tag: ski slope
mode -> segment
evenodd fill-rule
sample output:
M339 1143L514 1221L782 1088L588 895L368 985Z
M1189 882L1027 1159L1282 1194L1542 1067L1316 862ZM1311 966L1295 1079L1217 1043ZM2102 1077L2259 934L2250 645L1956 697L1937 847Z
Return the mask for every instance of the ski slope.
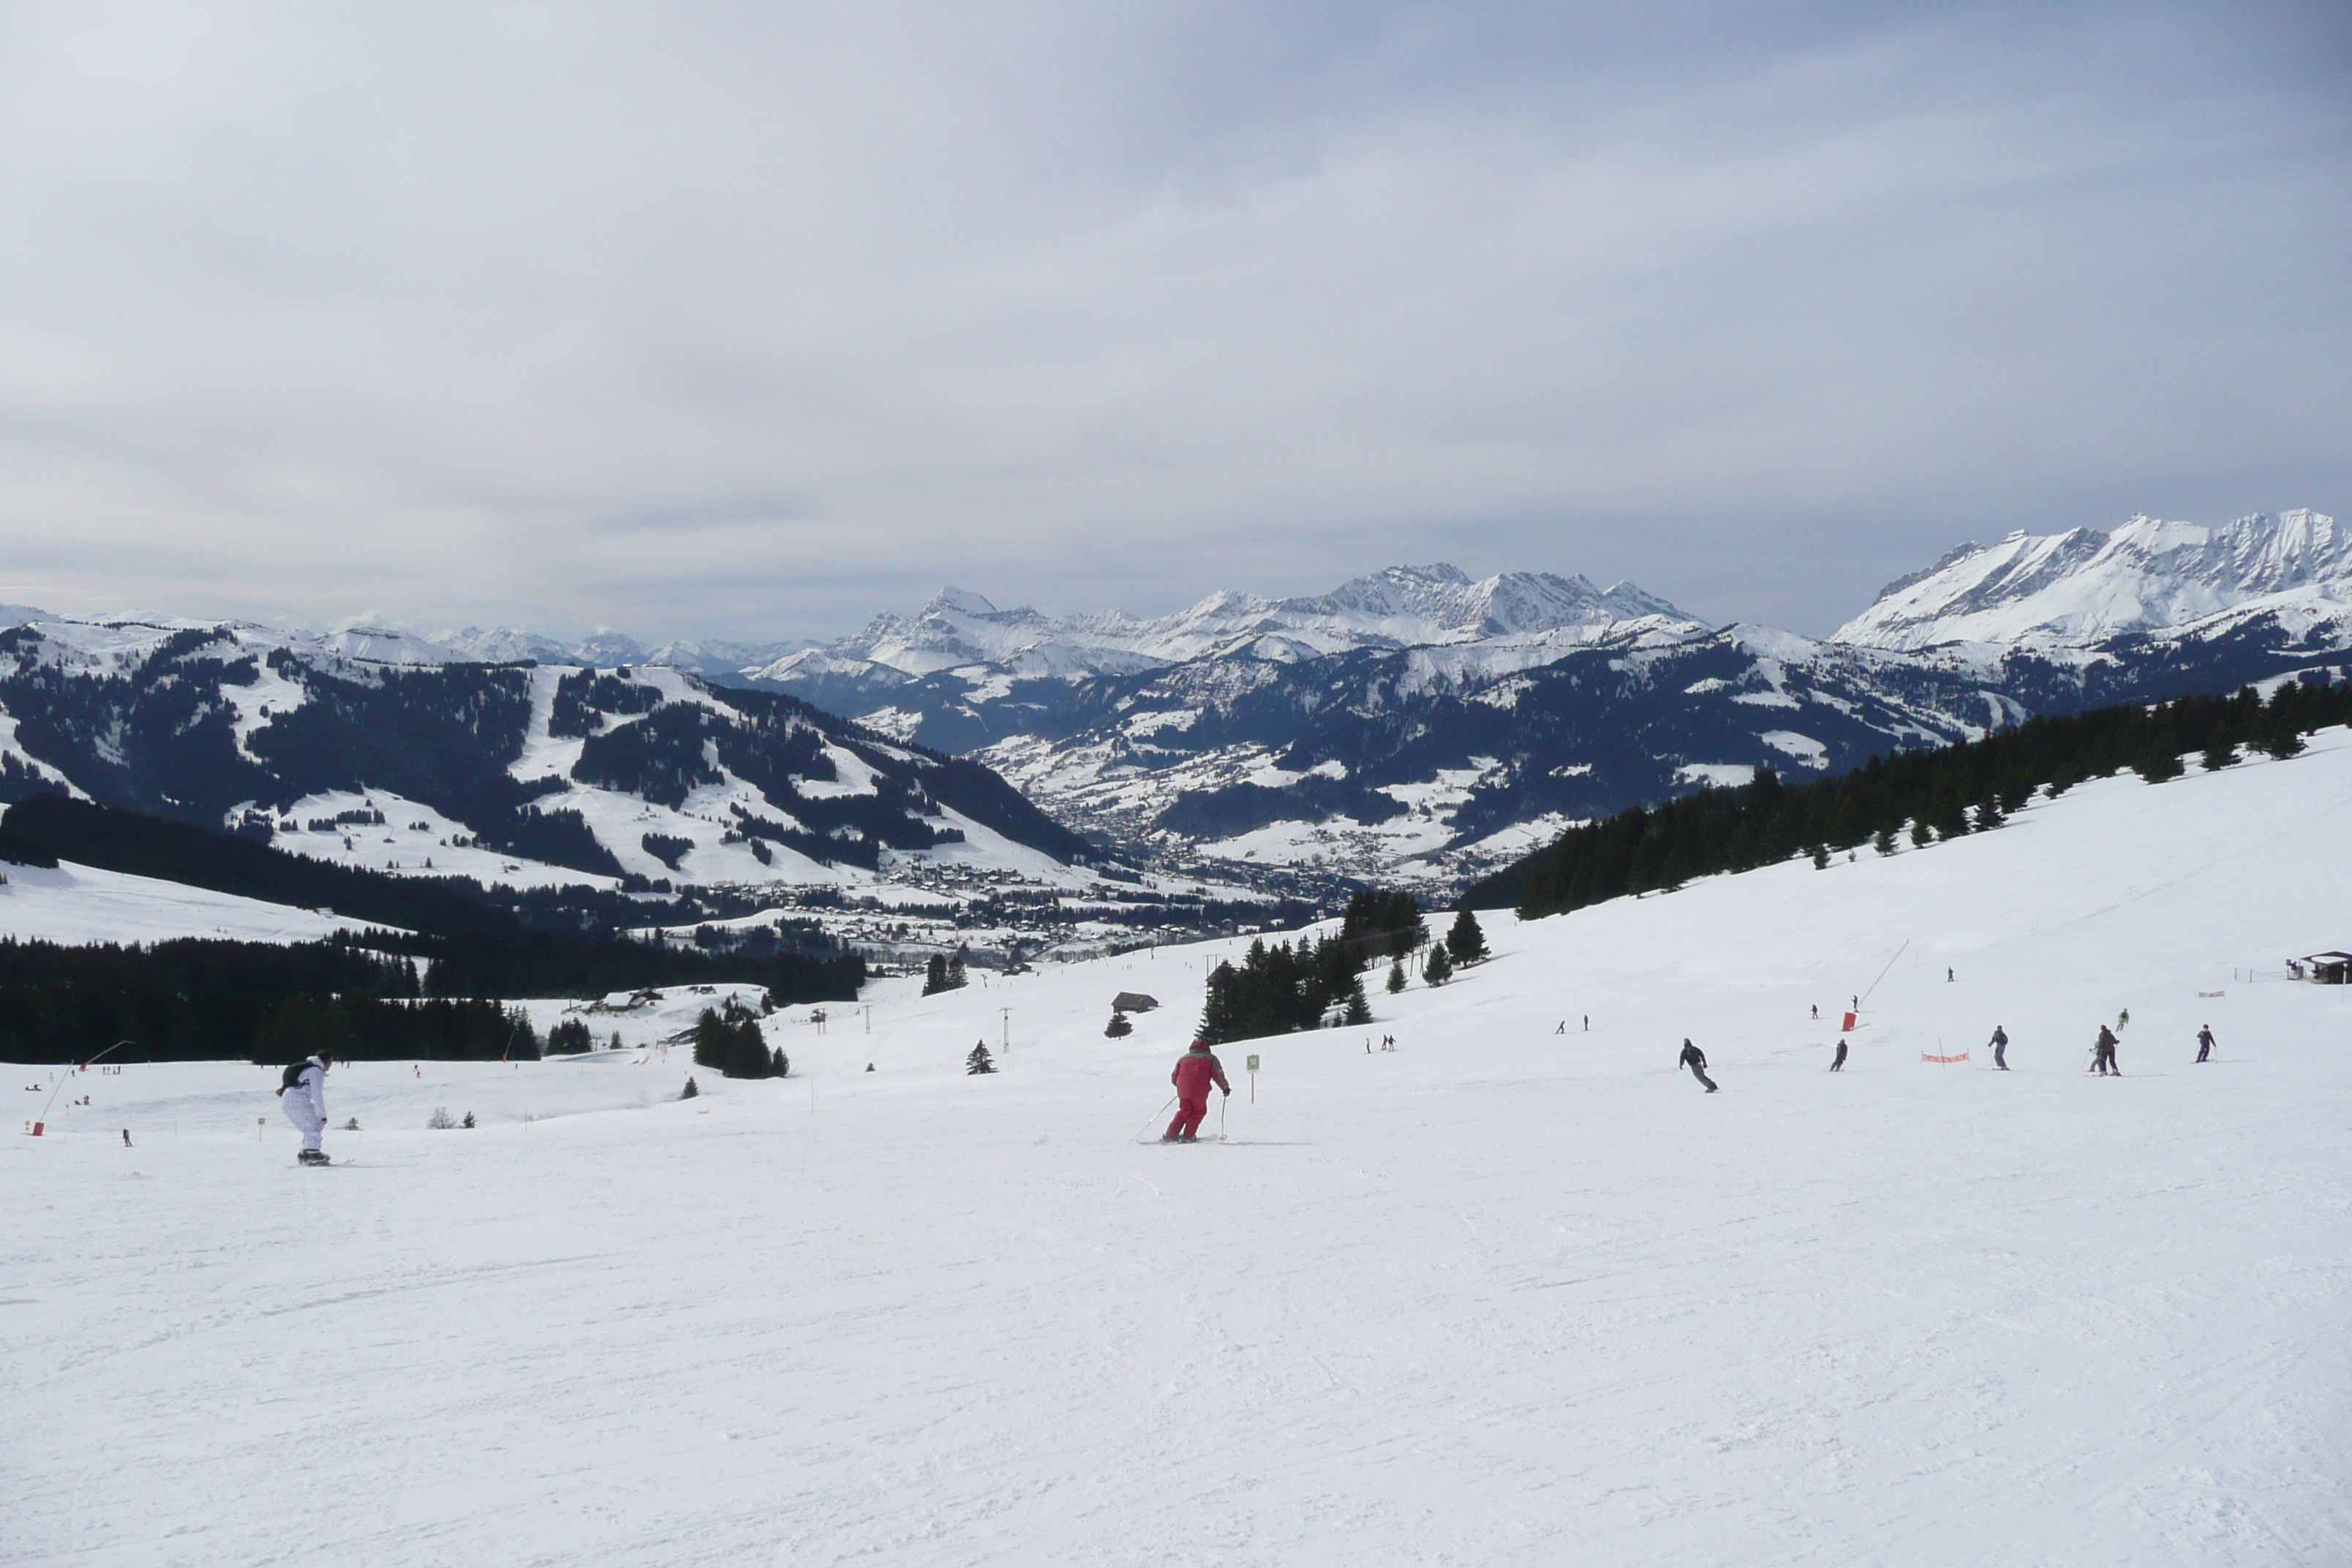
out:
M278 942L301 942L322 940L340 930L369 930L368 923L339 915L260 900L163 880L62 861L50 868L0 863L0 936L75 944L149 942L184 937Z
M1225 1047L1237 1089L1220 1145L1146 1144L1217 946L1072 965L926 999L894 979L817 1026L797 1007L769 1023L795 1075L672 1099L688 1068L646 1047L538 1064L350 1064L329 1081L338 1171L299 1171L263 1068L199 1063L77 1076L57 1135L0 1148L0 1202L14 1217L0 1300L1 1468L13 1481L0 1560L24 1563L1071 1564L2264 1564L2351 1562L2352 991L2280 981L2284 957L2352 943L2352 742L2335 731L2305 755L2147 786L2130 777L2085 784L1989 835L1817 871L1801 862L1527 925L1486 920L1496 957L1440 989L1372 994L1387 1052L1353 1029ZM1836 1012L1880 973L1843 1075L1825 1074ZM2083 1075L2091 1035L2126 1008L2118 1080ZM1126 1041L1099 1034L1119 988L1160 997ZM1685 1035L1705 1047L1723 1092L1708 1097L1671 1066ZM1013 1046L997 1077L960 1071L979 1037ZM423 1131L434 1107L478 1115L476 1131ZM2014 1072L1990 1072L1981 1042L2000 1022ZM2190 1065L2207 1021L2217 1059Z

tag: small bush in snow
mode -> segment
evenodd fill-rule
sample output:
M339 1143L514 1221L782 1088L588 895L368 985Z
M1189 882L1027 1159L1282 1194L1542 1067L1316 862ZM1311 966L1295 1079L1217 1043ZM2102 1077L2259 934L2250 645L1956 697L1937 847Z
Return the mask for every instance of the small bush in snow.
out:
M436 1108L425 1124L429 1130L451 1130L456 1128L457 1124L445 1108Z

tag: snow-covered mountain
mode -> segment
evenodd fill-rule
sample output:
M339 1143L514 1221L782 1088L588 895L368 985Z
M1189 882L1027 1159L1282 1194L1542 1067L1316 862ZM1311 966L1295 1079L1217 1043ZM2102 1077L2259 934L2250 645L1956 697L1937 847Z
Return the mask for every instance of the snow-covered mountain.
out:
M370 868L512 882L871 883L895 868L939 863L1045 871L1087 847L978 763L888 741L778 692L718 689L685 670L651 664L602 668L428 658L424 640L380 629L294 636L245 624L85 621L39 616L0 632L0 801L49 789L276 839L281 847Z
M1954 643L2035 648L2080 647L2121 636L2192 626L2229 613L2352 604L2352 538L2331 517L2305 509L2278 514L2254 513L2218 529L2137 515L2110 534L2082 528L2053 536L2012 532L1995 545L1963 544L1925 571L1896 581L1833 636L1839 643L1914 650Z
M861 675L890 684L886 671L918 678L964 668L1018 678L1122 674L1202 658L1246 654L1259 658L1295 659L1363 649L1468 644L1501 637L1536 635L1649 617L1688 623L1691 617L1629 584L1600 589L1582 577L1511 572L1475 581L1449 563L1392 568L1348 582L1328 595L1275 600L1223 591L1171 616L1139 620L1117 611L1053 618L1028 608L1001 610L979 595L949 586L912 617L880 615L861 634L744 671L748 678L786 686L813 673L834 679Z
M525 853L517 781L554 779L540 810L577 813L584 833L629 872L718 880L773 876L748 845L740 816L763 807L829 835L848 822L810 774L769 789L723 753L704 779L684 710L757 730L776 698L907 794L973 815L930 780L954 756L1007 777L1029 797L993 826L1001 839L1075 856L1080 834L1150 851L1201 875L1273 869L1456 883L1502 864L1570 822L1773 766L1801 777L1837 772L1878 752L1956 740L2036 713L2219 689L2345 661L2352 644L2352 547L2326 515L2302 510L2211 528L2138 518L2118 529L1965 546L1894 586L1827 642L1745 625L1713 629L1638 587L1527 572L1475 579L1445 563L1374 572L1318 595L1277 600L1226 591L1169 616L1048 616L950 588L913 616L879 615L858 635L823 645L680 643L650 649L615 632L566 644L516 630L416 634L367 626L315 635L199 622L29 619L0 696L0 793L64 783L121 803L200 816L308 789L393 788L382 762L257 780L290 689L398 687L498 719L499 733L461 767L440 739L415 742L445 769L506 777L484 795L406 794L434 843L456 835ZM726 795L665 802L630 780L580 773L581 742L608 760L637 742L665 746L665 763ZM595 735L544 735L475 688L514 686L537 705L576 679L595 701ZM825 873L900 845L869 833L861 848L803 855ZM253 670L160 681L170 662ZM644 845L692 841L676 867ZM234 744L212 738L205 714L223 715ZM68 688L70 673L128 679Z

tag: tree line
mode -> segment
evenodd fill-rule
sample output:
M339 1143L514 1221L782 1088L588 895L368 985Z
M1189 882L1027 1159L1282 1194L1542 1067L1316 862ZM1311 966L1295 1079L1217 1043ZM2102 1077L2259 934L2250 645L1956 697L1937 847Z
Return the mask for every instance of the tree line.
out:
M0 1059L28 1062L83 1061L121 1042L110 1061L245 1059L291 1062L324 1047L347 1059L490 1059L539 1057L541 1044L523 1014L491 999L425 997L415 965L404 958L325 942L292 946L188 939L141 946L65 946L0 939Z
M2247 747L2278 757L2296 755L2312 730L2352 721L2352 683L2306 679L2281 684L2266 702L2254 689L2032 719L1971 742L1875 757L1842 777L1791 787L1764 767L1744 786L1709 789L1654 807L1637 807L1570 830L1550 846L1474 886L1465 902L1478 908L1517 907L1526 919L1562 912L1620 896L1675 888L1695 877L1749 869L1807 854L1823 867L1832 852L1896 853L1904 838L1915 847L1998 827L2042 790L2054 796L2084 780L2130 769L2152 784L2179 777L2191 752L2209 769L2231 765Z

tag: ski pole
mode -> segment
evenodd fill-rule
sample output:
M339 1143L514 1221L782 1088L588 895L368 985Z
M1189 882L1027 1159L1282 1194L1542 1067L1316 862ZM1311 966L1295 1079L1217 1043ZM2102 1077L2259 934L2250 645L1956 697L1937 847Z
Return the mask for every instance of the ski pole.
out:
M1223 1142L1226 1138L1226 1112L1230 1103L1230 1090L1221 1097L1220 1107L1220 1120L1219 1141Z
M1172 1094L1170 1100L1151 1115L1143 1125L1138 1129L1133 1141L1139 1141L1154 1121L1171 1106L1175 1104L1178 1097Z

